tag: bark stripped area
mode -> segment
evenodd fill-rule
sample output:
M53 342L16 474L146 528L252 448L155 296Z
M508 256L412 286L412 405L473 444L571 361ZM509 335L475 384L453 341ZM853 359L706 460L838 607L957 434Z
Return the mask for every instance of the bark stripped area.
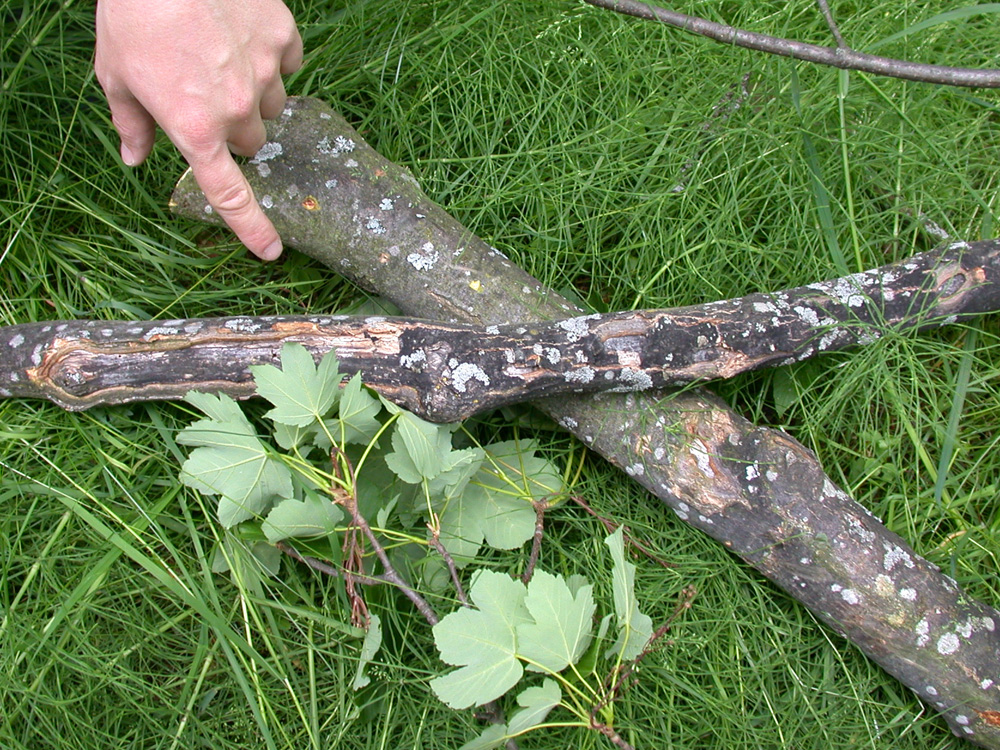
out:
M982 746L1000 749L1000 611L964 596L955 584L828 480L812 453L779 430L755 427L705 391L696 389L677 394L609 394L550 398L536 403L574 434L668 504L680 518L718 540L788 592L939 711L954 733ZM394 301L407 315L483 326L568 318L580 312L473 235L422 193L409 172L378 155L330 108L317 100L295 99L269 130L268 145L244 168L258 199L288 243ZM214 219L189 173L175 192L175 209L190 218Z
M147 322L65 321L0 328L0 396L46 397L71 410L101 404L181 397L190 390L226 392L235 397L253 396L250 366L277 361L284 342L301 342L317 358L333 350L345 374L361 372L367 385L414 412L434 421L455 421L508 404L570 393L644 390L729 376L770 365L791 363L822 352L873 342L891 328L929 327L1000 307L1000 242L959 243L874 270L778 293L765 293L685 308L581 316L550 322L483 327L403 318L326 316L241 317Z

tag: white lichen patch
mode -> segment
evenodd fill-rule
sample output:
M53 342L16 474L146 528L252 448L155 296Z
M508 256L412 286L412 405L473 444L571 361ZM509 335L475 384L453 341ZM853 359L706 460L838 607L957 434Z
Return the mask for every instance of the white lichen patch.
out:
M407 257L407 261L414 268L419 271L426 271L431 269L435 266L439 259L439 254L435 249L433 243L429 242L425 242L421 247L419 252L410 253Z
M589 320L601 317L597 315L590 315L586 316L580 316L560 321L556 324L567 333L567 339L570 343L574 343L588 334L590 330Z
M469 381L476 380L488 387L490 383L489 377L481 367L473 363L461 363L452 369L451 378L451 384L454 389L461 393L466 393Z
M333 189L337 187L340 182L336 179L328 179L324 184L327 189Z
M263 208L268 209L272 208L274 205L274 198L270 195L266 194L261 197L260 204Z
M632 465L625 467L625 471L628 476L633 477L639 476L643 476L645 472L644 465L637 463Z
M7 344L11 348L16 348L20 346L24 343L24 336L18 333L11 337Z
M369 215L364 225L366 229L377 235L381 235L387 232L386 228L378 218Z
M233 331L247 333L254 333L262 328L263 324L255 322L248 318L233 318L228 320L224 323L224 327ZM155 328L147 336L152 335Z
M354 168L358 166L358 162L353 159L349 159L344 162L345 167L350 168Z
M759 465L756 461L752 464L747 466L745 472L745 477L748 482L754 481L756 479L760 477Z
M944 633L938 640L936 646L938 652L943 655L949 655L957 652L960 646L960 641L957 635L953 633Z
M906 568L914 568L914 563L911 556L907 552L897 545L890 544L884 541L883 546L885 550L885 554L883 560L883 566L886 571L892 571L898 563L902 563Z
M841 598L848 604L855 605L860 602L860 598L857 592L852 589L843 589L840 593Z
M273 141L271 142L266 142L258 151L250 161L251 164L259 164L282 155L283 151L282 143Z
M567 382L583 384L591 382L595 376L595 372L589 365L578 369L569 371L564 374L564 378Z
M579 425L578 421L574 418L568 416L560 417L559 424L567 429L575 429Z
M983 679L980 683L980 687L982 690L986 690L993 686L994 682L992 679Z
M402 355L400 358L400 366L411 370L419 368L422 365L428 360L424 350L419 350L410 355Z
M394 201L390 198L386 197L381 200L379 206L380 210L385 211L390 211L394 210Z
M210 205L205 205L203 210L206 215L211 215L214 211L213 207Z
M623 384L611 390L618 392L637 391L651 389L653 384L651 377L644 371L629 367L625 367L621 372L619 376L619 381Z
M342 135L337 135L332 142L327 135L318 142L316 148L322 154L327 155L338 156L344 153L349 153L353 151L356 145L354 141Z
M936 697L938 694L938 690L933 686L929 685L925 687L925 691L929 696Z
M899 597L904 600L909 601L915 601L917 596L915 589L911 588L904 588L899 590Z
M271 173L271 168L267 163L261 162L256 165L257 171L260 177L265 178L269 177Z
M926 618L922 618L916 625L914 631L917 636L916 644L918 648L926 646L929 641L930 626Z

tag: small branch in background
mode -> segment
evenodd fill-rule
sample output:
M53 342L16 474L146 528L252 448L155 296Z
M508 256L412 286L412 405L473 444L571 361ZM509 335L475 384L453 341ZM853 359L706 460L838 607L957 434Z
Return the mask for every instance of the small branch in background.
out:
M718 101L712 109L708 117L701 125L699 129L702 134L701 141L695 154L686 161L680 171L680 178L677 183L670 188L670 192L675 193L683 192L687 188L689 173L697 166L710 143L719 137L722 126L745 104L750 101L754 87L751 73L747 72L743 75L738 83L732 84L726 92Z
M673 568L677 566L664 560L651 551L645 544L636 538L630 535L628 527L626 526L623 533L624 542L638 550L649 559L654 562L665 568ZM601 522L609 535L618 529L619 524L599 514L591 508L581 496L577 495L571 495L569 499L578 505L591 515Z
M818 4L830 30L837 44L838 48L850 50L846 43L833 16L827 0L817 0Z
M666 9L635 0L584 0L589 4L623 14L659 22L727 44L823 65L909 80L963 87L1000 88L1000 70L963 68L918 63L857 52L845 47L826 47L744 30Z

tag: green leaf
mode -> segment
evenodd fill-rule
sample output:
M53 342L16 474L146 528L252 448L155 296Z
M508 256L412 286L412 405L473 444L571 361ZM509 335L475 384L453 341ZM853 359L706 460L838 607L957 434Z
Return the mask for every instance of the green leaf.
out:
M470 597L478 609L464 608L445 616L432 630L442 661L461 668L430 681L431 688L440 699L452 708L460 709L482 704L499 697L516 684L524 672L516 656L516 627L531 620L524 603L526 592L524 585L504 574L483 570L474 577L470 589Z
M370 684L370 677L365 674L365 670L380 648L382 641L382 635L380 619L377 615L371 613L369 627L363 641L356 674L352 684L352 689L356 691Z
M440 526L440 542L452 556L457 566L461 568L468 564L477 554L484 540L483 520L488 509L486 493L470 486L463 495L450 501L439 516Z
M386 455L386 463L403 481L413 484L436 477L444 469L443 456L451 451L451 427L444 425L436 425L421 419L409 412L401 412L394 426L392 441L393 452Z
M482 525L486 542L492 547L499 549L515 549L533 537L536 517L532 502L563 492L562 477L552 463L533 455L533 441L506 441L486 447L487 459L466 491L466 495L479 491L484 492L486 505Z
M290 537L308 537L332 533L343 520L343 510L328 499L316 493L306 492L302 501L292 498L284 500L276 505L267 516L261 527L268 541L273 544Z
M322 419L335 403L339 394L338 362L332 352L325 355L317 369L312 356L306 348L300 344L292 342L284 345L281 352L281 370L269 364L250 367L257 386L257 393L275 405L266 415L270 419L289 426L305 427Z
M472 448L452 450L450 446L451 439L449 435L448 452L442 456L442 471L428 483L428 491L431 496L447 501L460 496L465 487L483 464L485 454L483 450L478 448Z
M519 625L516 632L518 639L518 656L529 662L528 670L557 673L578 660L586 650L591 640L593 617L596 607L592 595L592 586L581 586L574 595L563 578L537 569L527 587L525 603L533 621Z
M635 566L625 560L624 550L623 527L619 528L604 540L610 550L613 558L612 582L618 633L617 643L604 654L609 659L618 654L622 660L632 660L639 656L652 636L653 630L652 621L650 617L640 612L634 590Z
M508 492L515 492L526 499L540 500L563 493L564 487L562 475L553 463L534 454L536 441L514 441L491 444L486 449L490 459L485 471L493 477L490 485Z
M540 686L528 687L517 696L517 702L523 709L513 714L507 726L506 736L512 736L520 734L542 723L552 709L561 703L562 694L558 683L554 680L546 678Z
M374 439L382 425L378 417L382 407L380 401L363 387L360 373L352 377L341 393L338 422L335 436L343 434L343 441L347 443L367 444Z
M492 750L504 744L508 737L505 724L493 724L484 729L482 733L472 740L461 746L460 750Z
M218 515L220 523L226 528L264 513L270 508L274 499L292 497L293 489L290 471L285 465L271 456L269 450L257 437L254 430L237 404L229 396L195 393L189 393L185 400L208 415L208 419L199 420L181 431L177 438L178 443L197 447L183 464L180 478L183 483L205 494L220 496Z
M518 695L517 702L522 708L513 715L507 725L495 724L488 727L474 739L463 745L459 750L492 750L502 745L510 738L523 733L542 723L552 709L561 702L561 689L555 680L545 679L542 685L527 688Z

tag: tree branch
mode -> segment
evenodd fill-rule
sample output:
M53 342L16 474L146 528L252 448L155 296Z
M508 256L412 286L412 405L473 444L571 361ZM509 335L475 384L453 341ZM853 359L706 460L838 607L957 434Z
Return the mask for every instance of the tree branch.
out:
M449 422L508 404L573 393L644 390L726 377L766 366L791 363L820 353L875 341L890 329L927 328L1000 307L1000 240L967 244L960 242L870 271L777 293L760 293L732 300L682 308L581 316L545 324L529 323L500 326L476 326L400 318L288 317L231 318L142 322L73 321L27 324L0 329L0 396L44 397L72 410L103 404L183 397L190 390L225 392L238 397L253 396L251 366L276 361L285 342L300 342L318 357L332 350L345 374L361 372L367 385L427 419Z
M845 46L825 47L748 31L652 5L636 0L584 0L591 5L647 20L655 20L727 44L834 67L916 81L964 87L1000 88L1000 69L974 69L917 63L857 52Z

